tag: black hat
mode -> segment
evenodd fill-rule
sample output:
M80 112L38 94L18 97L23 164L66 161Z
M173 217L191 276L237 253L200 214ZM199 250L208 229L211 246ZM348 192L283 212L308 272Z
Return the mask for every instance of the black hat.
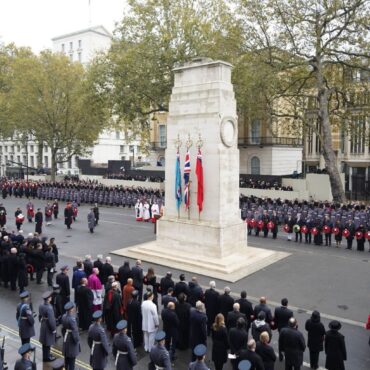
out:
M340 330L341 328L341 323L339 321L335 320L331 321L329 324L329 328L333 330Z

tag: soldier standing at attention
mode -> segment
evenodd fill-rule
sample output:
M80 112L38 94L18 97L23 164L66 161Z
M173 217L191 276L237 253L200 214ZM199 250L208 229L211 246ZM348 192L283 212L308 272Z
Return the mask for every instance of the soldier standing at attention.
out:
M75 370L75 362L76 358L80 352L80 340L78 328L76 319L74 314L75 312L75 305L72 301L65 304L64 308L66 312L62 317L62 324L63 346L63 354L65 359L64 366L66 370Z
M25 291L20 293L21 303L18 304L16 312L16 318L18 322L19 331L19 335L21 339L22 344L29 343L31 337L35 336L34 321L32 310L29 303L29 291Z
M44 303L39 306L39 320L41 323L39 340L42 345L43 358L43 362L50 362L55 360L54 356L50 355L50 347L55 344L56 334L56 322L52 305L51 306L52 292L47 290L42 296Z
M151 348L150 353L150 358L151 362L149 363L148 370L155 370L159 369L166 370L172 370L169 353L165 347L165 339L166 335L164 331L158 331L155 336L156 344Z
M29 343L25 343L19 348L18 352L22 357L23 358L17 360L15 364L14 370L36 370L36 365L31 359L31 354L35 349L35 347Z
M116 328L119 332L114 336L113 341L113 345L112 352L115 359L116 370L132 370L137 363L137 359L135 351L131 339L127 335L127 321L122 320L117 323Z
M90 327L88 333L88 344L91 349L90 364L93 370L102 370L107 366L109 350L109 346L106 334L101 324L103 312L100 310L94 312L93 317L94 323Z

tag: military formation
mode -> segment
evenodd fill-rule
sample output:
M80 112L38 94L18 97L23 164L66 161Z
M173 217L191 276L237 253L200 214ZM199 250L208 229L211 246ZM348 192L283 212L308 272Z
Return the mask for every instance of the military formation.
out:
M286 236L287 240L301 243L330 246L334 245L339 248L344 241L347 249L352 249L354 240L356 244L357 251L364 251L367 243L370 251L370 207L363 204L356 203L352 204L339 204L326 202L306 201L285 201L278 199L264 199L253 197L248 197L240 196L240 205L243 219L246 223L248 228L248 235L268 237L270 234L275 240L279 232Z
M93 204L113 206L132 207L135 205L138 199L145 199L162 205L164 201L164 192L161 190L144 187L105 186L96 182L82 181L43 182L39 181L11 181L4 178L0 183L0 187L3 199L9 197L24 198L36 198L44 200L68 202L74 202L79 205L82 204Z

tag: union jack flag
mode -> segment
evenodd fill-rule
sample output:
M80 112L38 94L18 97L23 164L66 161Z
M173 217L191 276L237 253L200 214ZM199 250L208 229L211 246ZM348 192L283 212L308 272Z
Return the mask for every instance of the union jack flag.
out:
M184 172L184 186L185 184L184 193L184 200L185 208L188 209L190 205L190 175L191 171L190 160L190 154L188 149L185 157Z

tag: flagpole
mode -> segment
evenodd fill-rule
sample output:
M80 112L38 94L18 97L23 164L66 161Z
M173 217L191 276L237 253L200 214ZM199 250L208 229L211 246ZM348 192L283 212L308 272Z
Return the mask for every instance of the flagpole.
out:
M199 132L199 137L196 144L198 149L197 158L197 163L198 161L198 156L200 151L203 146L204 142L203 141L200 133ZM201 217L200 219L201 212L198 206L198 221L200 221ZM197 195L198 197L198 194Z
M178 133L177 138L175 141L175 147L177 151L176 154L176 169L177 171L177 166L180 166L179 162L178 164L179 158L179 154L182 143ZM177 198L177 216L179 220L180 218L180 207ZM175 175L176 183L176 188L177 186L177 172ZM180 197L182 198L182 193L181 191ZM181 180L181 174L180 176L180 182ZM181 169L180 170L181 172Z
M190 174L192 173L189 173L188 190L189 203L188 210L188 220L190 220L190 189L191 181ZM186 142L187 152L188 152L190 148L193 144L193 142L190 137L190 132L188 135L188 138Z

